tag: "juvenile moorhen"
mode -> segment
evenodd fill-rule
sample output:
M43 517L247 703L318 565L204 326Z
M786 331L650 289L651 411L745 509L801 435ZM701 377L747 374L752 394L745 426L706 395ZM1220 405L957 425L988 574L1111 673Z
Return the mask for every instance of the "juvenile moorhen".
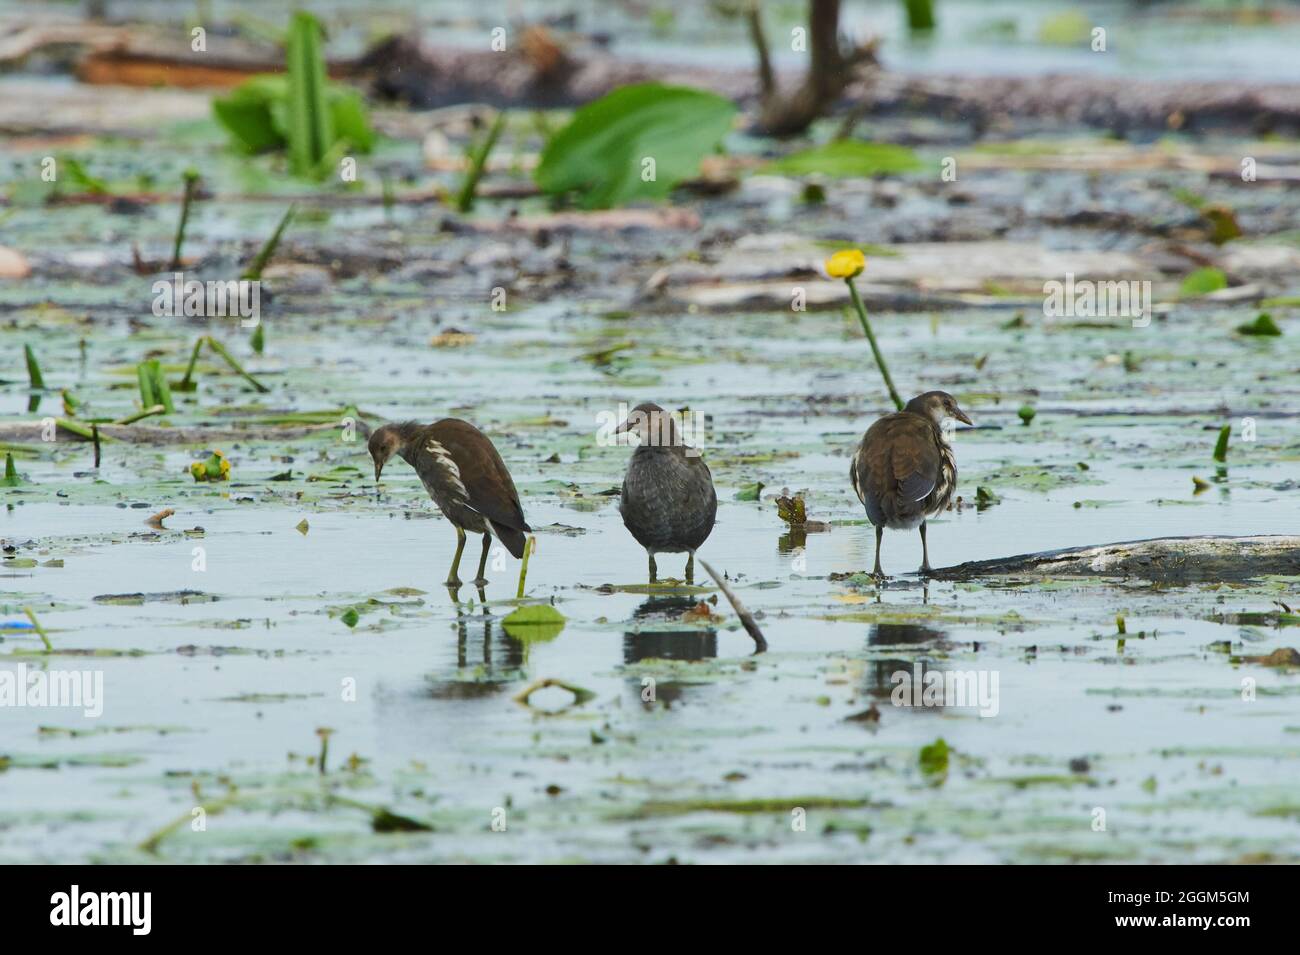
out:
M640 442L629 463L622 489L619 507L625 526L648 553L650 583L657 582L656 553L689 553L685 574L687 583L693 582L695 552L709 536L715 524L717 501L710 470L696 451L688 448L682 443L671 415L653 403L643 403L634 408L626 420L615 429L615 433L636 433Z
M457 588L461 583L458 577L459 562L466 542L466 531L484 534L476 583L482 585L492 532L516 559L522 557L530 528L525 519L516 489L504 462L490 440L474 426L462 420L447 417L430 425L408 422L381 426L371 434L368 445L378 482L385 463L396 453L416 470L433 501L457 530L458 545L446 585Z
M851 462L850 477L855 491L876 531L876 552L873 576L881 579L880 549L884 528L908 530L919 527L923 548L922 574L930 572L926 539L926 519L948 508L956 487L957 472L954 456L941 428L941 422L950 417L967 424L973 423L947 392L930 391L913 398L902 411L882 417L867 430Z

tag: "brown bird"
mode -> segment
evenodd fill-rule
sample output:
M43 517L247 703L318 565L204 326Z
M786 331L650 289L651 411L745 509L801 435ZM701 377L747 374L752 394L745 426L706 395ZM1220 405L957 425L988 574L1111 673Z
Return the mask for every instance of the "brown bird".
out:
M375 478L378 483L385 464L395 453L414 468L434 502L457 530L458 545L446 585L459 586L458 570L468 531L484 534L476 584L485 584L484 571L493 532L515 558L522 558L530 529L525 519L519 497L506 465L490 440L474 426L462 420L447 417L429 425L412 422L383 425L371 434L368 447L375 465Z
M715 524L717 500L709 469L696 449L686 447L678 433L671 415L657 405L646 402L635 407L626 420L615 429L615 433L636 433L640 442L629 463L622 489L619 507L625 526L648 553L650 583L657 582L656 552L689 553L685 574L687 583L693 582L695 552L709 536Z
M931 391L912 398L902 411L882 417L867 430L851 462L850 477L855 491L876 531L876 554L873 575L881 579L880 550L884 529L919 529L923 547L922 574L930 572L926 539L926 518L947 509L955 490L957 471L953 453L940 424L948 417L968 424L972 423L950 394L940 391Z

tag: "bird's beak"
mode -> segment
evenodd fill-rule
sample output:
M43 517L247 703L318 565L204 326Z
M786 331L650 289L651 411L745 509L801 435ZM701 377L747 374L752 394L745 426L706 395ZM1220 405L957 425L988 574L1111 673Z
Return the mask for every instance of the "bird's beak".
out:
M375 461L374 467L375 473L375 481L378 483L380 479L383 467L383 464L379 461Z
M954 417L959 421L965 424L973 426L973 423L966 413L959 408L954 408Z

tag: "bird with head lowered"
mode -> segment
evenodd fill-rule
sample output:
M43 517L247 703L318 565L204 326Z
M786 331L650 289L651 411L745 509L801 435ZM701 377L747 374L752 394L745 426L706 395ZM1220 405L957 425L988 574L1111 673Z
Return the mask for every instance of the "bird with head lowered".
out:
M482 552L475 584L487 583L484 576L491 539L493 533L514 557L522 558L530 528L525 518L517 491L507 467L491 441L474 426L462 420L447 417L429 425L412 422L389 424L377 428L369 437L369 451L374 462L376 483L380 479L384 466L396 454L414 468L432 499L456 529L458 544L446 585L459 587L458 570L468 531L482 534Z

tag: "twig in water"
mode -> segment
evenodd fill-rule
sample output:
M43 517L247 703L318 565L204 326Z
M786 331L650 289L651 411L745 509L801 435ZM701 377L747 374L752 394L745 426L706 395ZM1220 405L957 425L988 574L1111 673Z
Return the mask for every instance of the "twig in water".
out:
M755 652L760 653L767 650L767 643L761 630L752 615L743 605L728 585L723 577L703 559L697 557L701 565L719 587L733 608L745 629L754 641L756 648Z

